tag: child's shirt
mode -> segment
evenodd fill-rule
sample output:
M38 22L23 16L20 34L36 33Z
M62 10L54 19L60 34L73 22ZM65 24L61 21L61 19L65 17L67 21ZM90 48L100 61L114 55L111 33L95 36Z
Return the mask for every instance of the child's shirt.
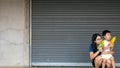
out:
M105 40L104 41L104 47L107 47L109 43L109 41ZM103 50L106 51L110 51L110 48L105 49L107 50Z

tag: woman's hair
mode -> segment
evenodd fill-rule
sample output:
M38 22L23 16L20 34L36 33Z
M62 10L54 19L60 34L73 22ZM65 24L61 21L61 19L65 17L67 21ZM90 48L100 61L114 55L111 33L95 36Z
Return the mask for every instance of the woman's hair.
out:
M97 50L97 44L95 42L97 37L100 36L100 37L102 36L98 33L94 33L96 34L93 34L92 39L92 43L94 52L98 51Z

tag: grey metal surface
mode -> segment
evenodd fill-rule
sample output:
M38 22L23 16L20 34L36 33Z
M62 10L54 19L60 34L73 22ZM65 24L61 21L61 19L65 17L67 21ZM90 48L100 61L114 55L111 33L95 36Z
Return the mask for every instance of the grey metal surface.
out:
M120 57L119 59L120 53L120 49L119 51L120 45L120 1L114 1L116 0L111 1L105 0L63 0L32 0L32 44L32 63L90 63L89 56L89 51L88 53L89 46L91 42L91 37L93 33L100 33L104 30L107 29L111 31L112 33L112 35L117 35L118 38L116 43L115 50L115 57L116 63L120 63Z

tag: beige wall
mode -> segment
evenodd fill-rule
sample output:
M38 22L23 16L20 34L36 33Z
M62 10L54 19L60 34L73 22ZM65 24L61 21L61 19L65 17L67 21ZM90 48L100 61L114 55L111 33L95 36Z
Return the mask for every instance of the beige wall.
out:
M3 66L28 66L29 64L29 29L28 31L29 27L29 22L28 19L29 21L28 13L29 15L28 10L28 4L30 3L26 3L29 1L28 0L0 0L0 67ZM27 9L26 8L27 6Z

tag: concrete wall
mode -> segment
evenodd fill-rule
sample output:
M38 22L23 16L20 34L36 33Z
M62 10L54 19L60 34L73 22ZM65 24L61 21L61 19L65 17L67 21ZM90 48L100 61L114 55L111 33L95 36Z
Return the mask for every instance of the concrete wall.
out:
M29 16L28 9L28 4L29 4L28 0L0 0L0 67L3 66L28 66L29 64L29 19L28 14Z

